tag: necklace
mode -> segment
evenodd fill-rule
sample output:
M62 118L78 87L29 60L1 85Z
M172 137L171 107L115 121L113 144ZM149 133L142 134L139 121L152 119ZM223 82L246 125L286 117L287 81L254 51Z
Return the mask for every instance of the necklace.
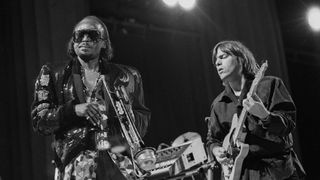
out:
M84 89L83 89L85 97L86 95L87 102L94 98L95 94L95 92L97 89L98 82L100 78L101 75L99 71L92 71L84 69L81 65L81 78L84 85Z

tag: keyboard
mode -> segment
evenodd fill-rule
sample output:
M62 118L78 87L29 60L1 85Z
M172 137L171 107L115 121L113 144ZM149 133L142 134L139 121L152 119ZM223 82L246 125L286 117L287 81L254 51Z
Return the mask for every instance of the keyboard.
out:
M156 153L156 159L155 167L149 171L151 173L147 179L159 179L176 175L184 171L201 164L207 160L207 156L201 138L193 140L174 146L159 150Z

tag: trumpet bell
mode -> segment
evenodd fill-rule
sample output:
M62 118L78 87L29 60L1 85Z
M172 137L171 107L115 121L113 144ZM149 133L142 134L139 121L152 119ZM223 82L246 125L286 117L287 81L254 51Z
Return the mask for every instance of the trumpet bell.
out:
M155 168L156 158L156 152L154 148L148 147L137 152L134 157L136 161L140 168L146 171L148 171Z

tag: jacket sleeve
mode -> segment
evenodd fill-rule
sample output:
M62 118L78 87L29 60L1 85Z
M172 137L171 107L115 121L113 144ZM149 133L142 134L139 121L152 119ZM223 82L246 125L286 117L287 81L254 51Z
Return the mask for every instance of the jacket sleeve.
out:
M52 73L50 65L44 65L41 69L39 74L35 82L34 93L33 101L31 107L31 115L33 130L43 135L50 135L56 131L60 128L65 126L73 120L76 115L74 109L74 102L72 101L67 102L61 105L58 104L57 83L57 77Z
M217 115L216 114L214 107L215 103L216 105L216 101L215 99L213 103L211 106L211 110L210 117L207 121L208 130L207 133L207 146L210 150L211 149L216 146L222 146L222 143L224 139L225 133L222 128Z
M265 128L271 133L275 135L281 136L285 136L292 132L296 125L295 126L296 113L296 109L293 101L289 93L281 79L277 78L274 79L269 87L270 93L267 100L265 98L264 102L268 101L267 106L268 110L270 111L270 115L266 118L261 120L262 126Z

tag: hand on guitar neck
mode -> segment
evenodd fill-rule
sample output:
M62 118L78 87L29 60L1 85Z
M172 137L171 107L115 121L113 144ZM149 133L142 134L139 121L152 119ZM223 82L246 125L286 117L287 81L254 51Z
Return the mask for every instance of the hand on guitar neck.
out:
M264 119L268 117L270 113L264 105L259 97L254 93L252 96L248 96L247 98L243 100L242 105L243 103L243 108L244 108L251 114L261 119Z

